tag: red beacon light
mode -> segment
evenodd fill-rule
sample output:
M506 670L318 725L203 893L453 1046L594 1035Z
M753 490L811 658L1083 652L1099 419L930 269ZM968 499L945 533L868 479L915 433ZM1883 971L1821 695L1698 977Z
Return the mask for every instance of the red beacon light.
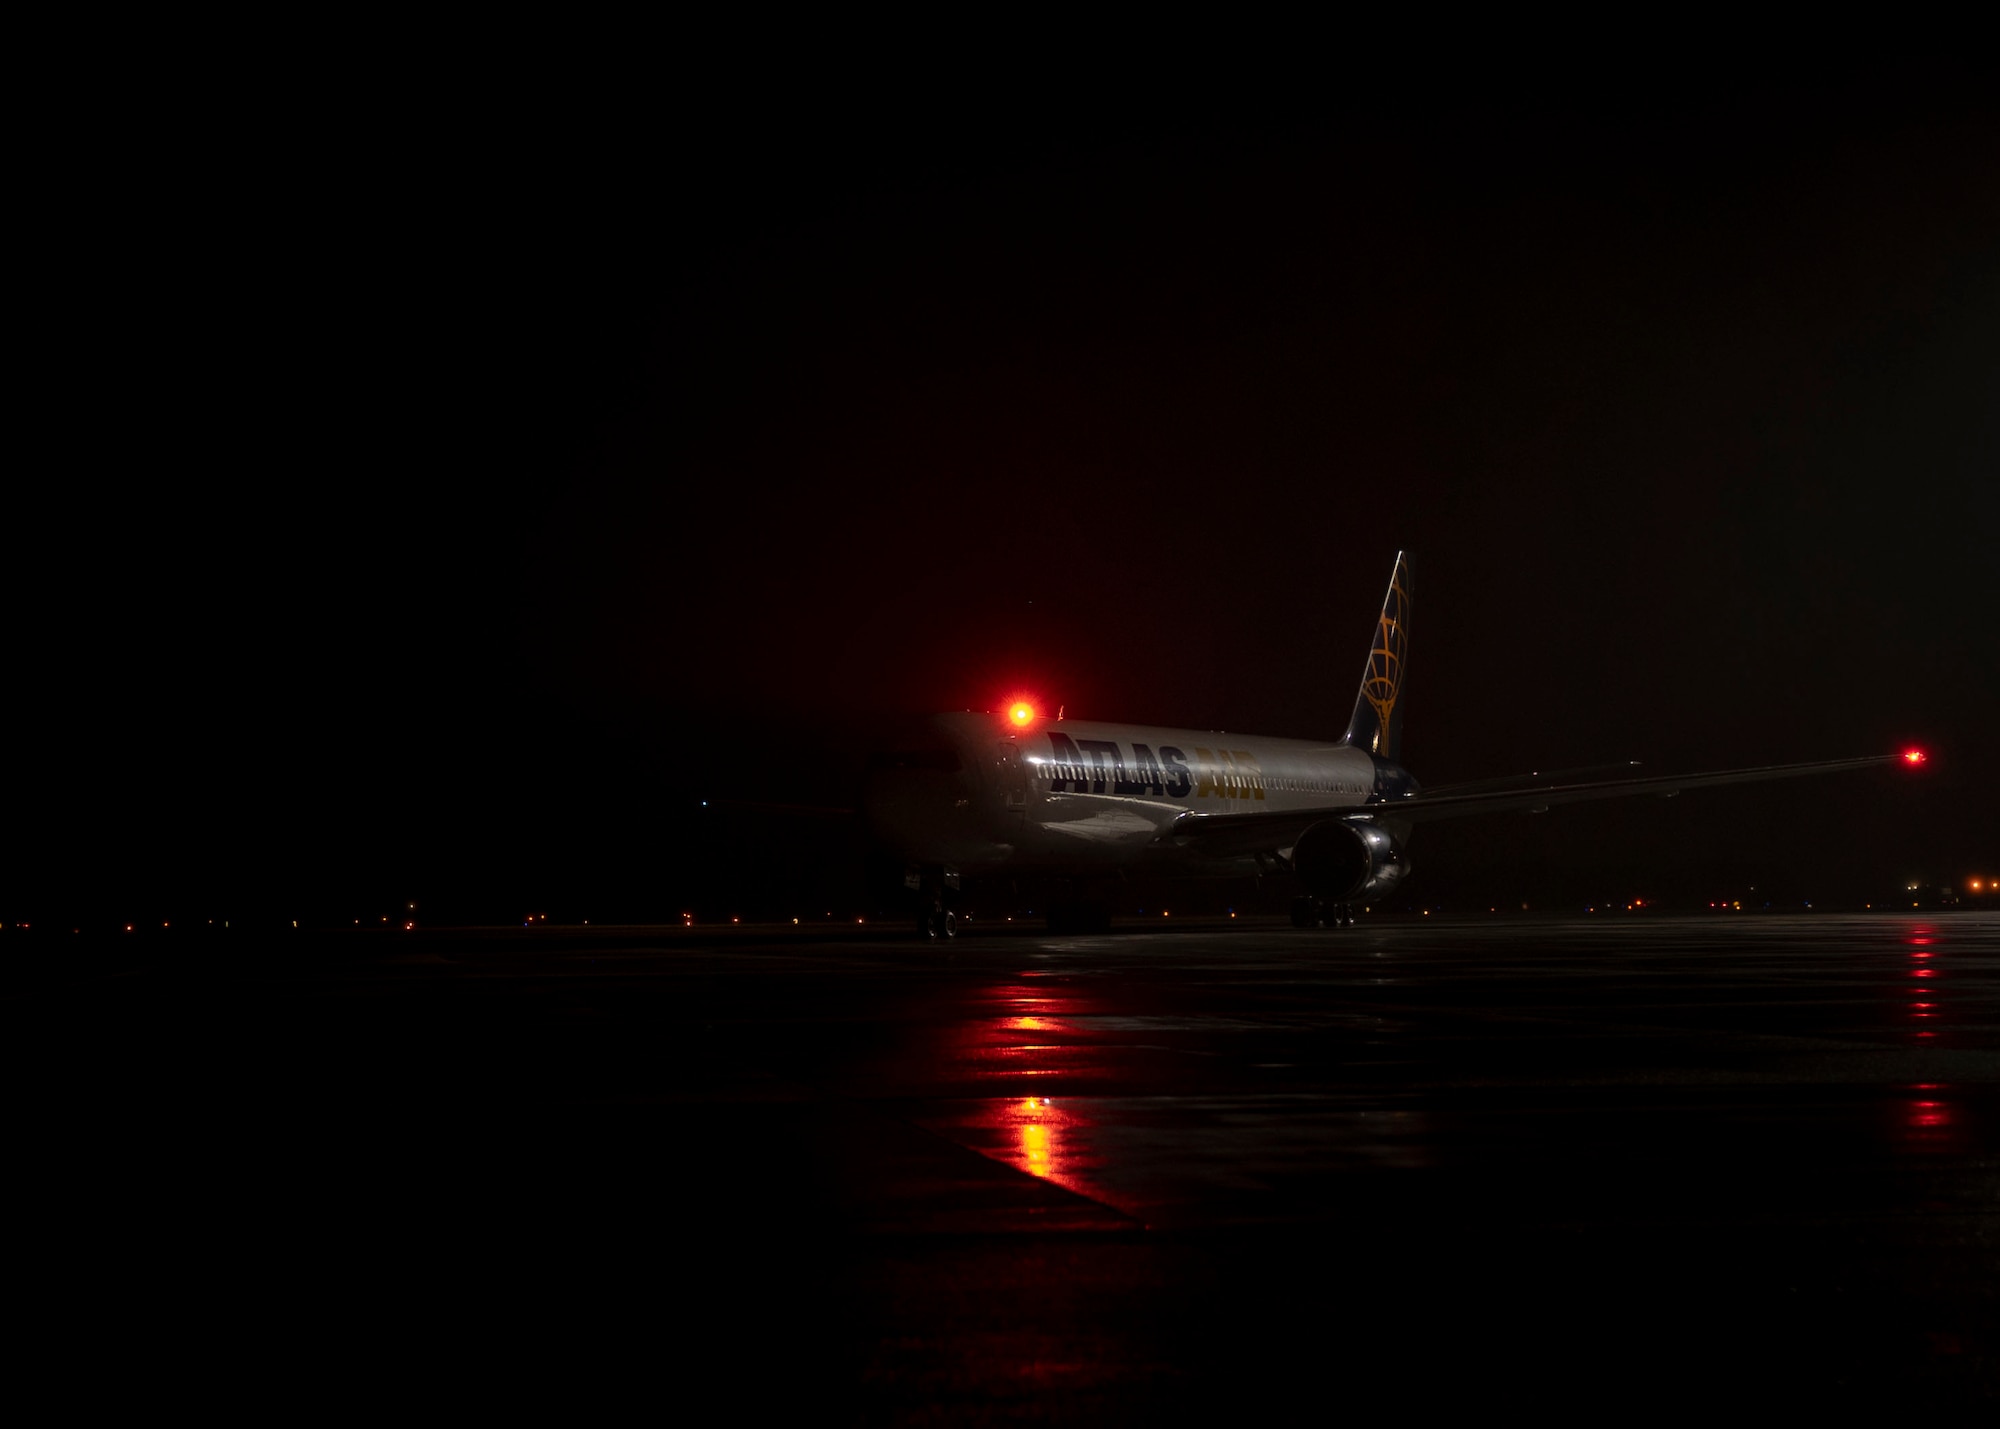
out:
M1035 716L1035 710L1032 704L1024 700L1017 700L1010 703L1006 712L1007 719L1013 727L1022 728L1032 722Z
M1926 763L1926 756L1922 750L1916 748L1912 748L1903 752L1902 759L1908 765L1913 767Z

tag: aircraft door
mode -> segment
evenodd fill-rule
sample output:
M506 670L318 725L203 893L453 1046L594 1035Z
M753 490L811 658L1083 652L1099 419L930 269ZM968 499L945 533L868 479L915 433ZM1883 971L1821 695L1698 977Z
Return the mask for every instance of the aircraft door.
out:
M1008 812L1025 817L1027 805L1027 778L1025 765L1018 745L1010 741L997 743L995 757L996 781L1002 793L1004 809Z

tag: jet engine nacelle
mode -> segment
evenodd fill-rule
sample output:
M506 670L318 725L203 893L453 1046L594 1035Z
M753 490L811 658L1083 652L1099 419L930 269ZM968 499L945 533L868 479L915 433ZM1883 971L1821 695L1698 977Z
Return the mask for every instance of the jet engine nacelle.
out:
M1335 903L1385 896L1410 874L1410 862L1398 842L1386 831L1370 823L1329 820L1311 826L1293 848L1292 863L1307 891L1316 897Z

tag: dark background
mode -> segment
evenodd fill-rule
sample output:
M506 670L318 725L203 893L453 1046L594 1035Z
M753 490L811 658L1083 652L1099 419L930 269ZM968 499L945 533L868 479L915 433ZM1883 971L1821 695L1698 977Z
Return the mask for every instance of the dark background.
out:
M1609 76L1592 86L1445 79L1147 86L1082 74L1055 85L900 86L675 59L647 83L427 56L386 66L124 92L118 70L41 116L30 137L20 419L6 505L6 920L377 916L415 900L426 918L657 917L850 899L860 846L841 820L760 806L851 807L859 752L889 715L990 705L1023 688L1075 715L1311 736L1343 729L1392 557L1411 551L1417 595L1404 757L1427 783L1636 757L1663 771L1927 748L1922 778L1849 778L1425 829L1416 851L1427 899L1744 896L1750 885L1831 901L1999 872L2000 584L2000 124L1972 68L1932 62L1846 75Z

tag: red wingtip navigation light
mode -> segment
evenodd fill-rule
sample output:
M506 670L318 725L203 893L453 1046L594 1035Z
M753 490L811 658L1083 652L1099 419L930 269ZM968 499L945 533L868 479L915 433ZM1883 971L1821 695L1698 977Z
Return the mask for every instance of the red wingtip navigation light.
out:
M1923 764L1927 758L1921 749L1912 748L1904 752L1903 759L1906 764L1913 767Z
M1035 713L1033 705L1025 700L1017 700L1010 703L1007 710L1007 717L1010 724L1017 728L1025 727L1033 720Z

